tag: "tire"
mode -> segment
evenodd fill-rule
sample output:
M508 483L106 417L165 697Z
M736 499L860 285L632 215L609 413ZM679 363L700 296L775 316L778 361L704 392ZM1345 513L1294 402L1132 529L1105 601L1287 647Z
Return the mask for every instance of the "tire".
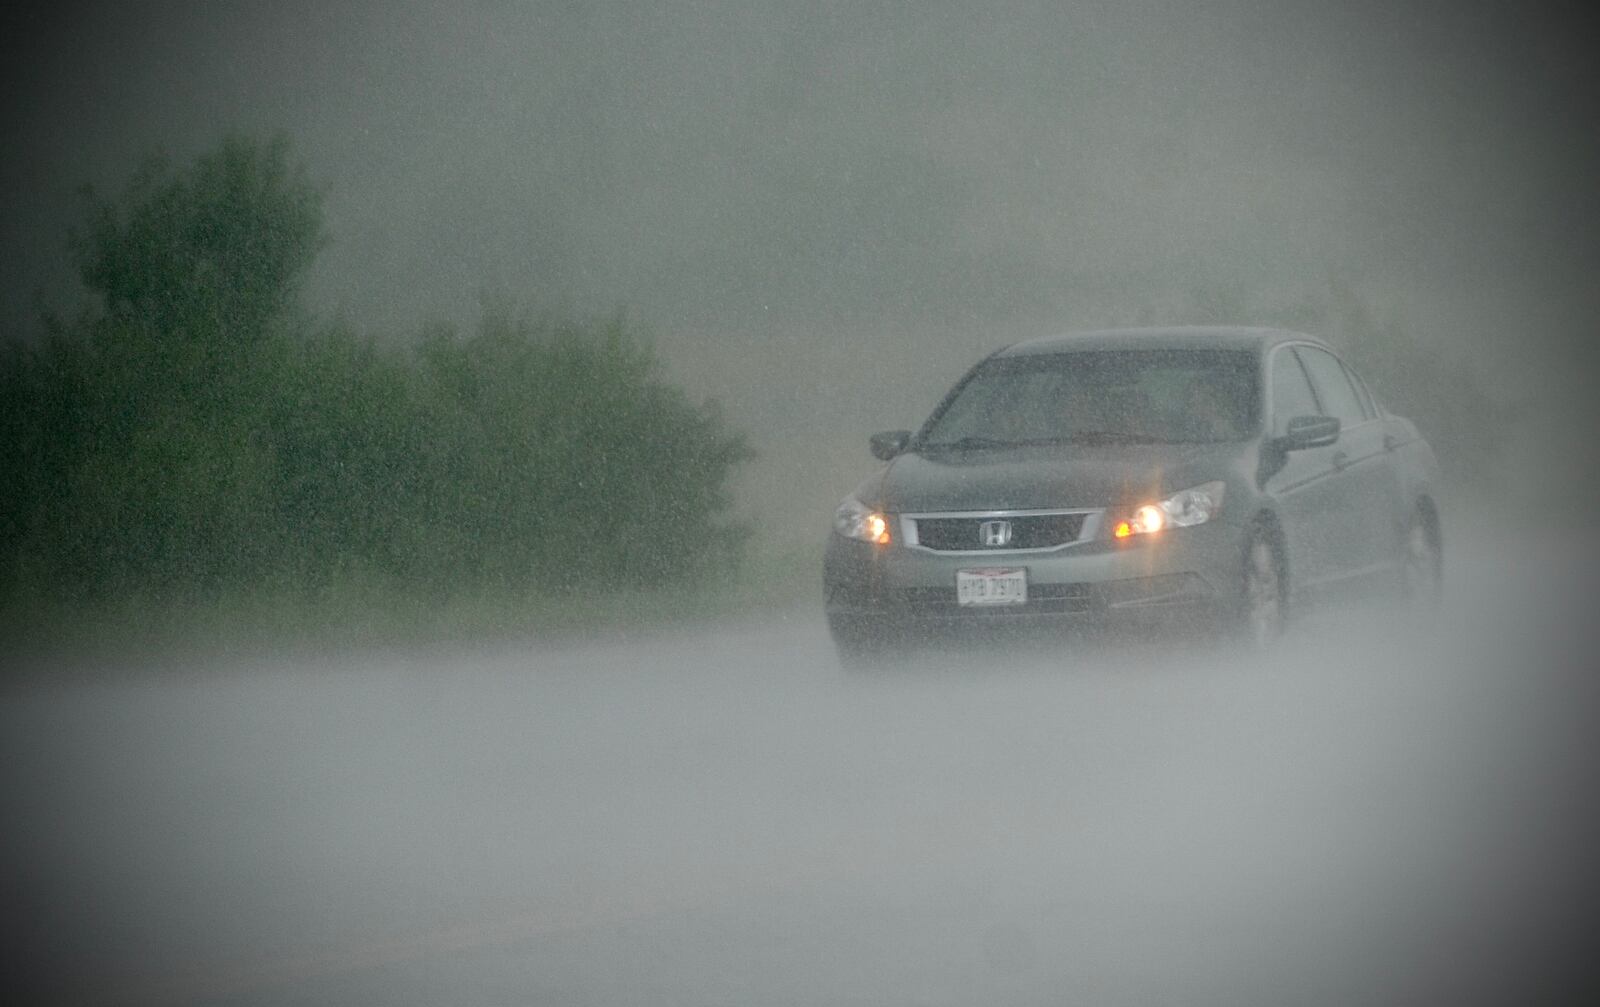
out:
M1288 587L1284 555L1280 539L1268 525L1257 525L1247 538L1242 560L1239 605L1235 628L1235 636L1239 642L1252 651L1265 651L1283 635L1288 622Z
M1406 609L1417 620L1429 620L1439 610L1443 592L1443 562L1441 538L1437 521L1426 507L1419 504L1408 522L1401 545L1403 556L1402 579L1402 593Z

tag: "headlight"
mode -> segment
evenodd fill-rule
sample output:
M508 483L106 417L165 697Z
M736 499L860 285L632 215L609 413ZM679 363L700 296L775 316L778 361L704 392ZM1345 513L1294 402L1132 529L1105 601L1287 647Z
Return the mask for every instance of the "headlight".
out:
M1113 528L1114 538L1121 539L1136 535L1157 533L1168 527L1186 527L1204 523L1220 513L1223 500L1225 485L1221 480L1177 492L1164 500L1138 507L1130 516L1118 521Z
M889 524L885 515L869 508L851 496L841 503L834 516L834 529L845 537L882 545L890 542Z

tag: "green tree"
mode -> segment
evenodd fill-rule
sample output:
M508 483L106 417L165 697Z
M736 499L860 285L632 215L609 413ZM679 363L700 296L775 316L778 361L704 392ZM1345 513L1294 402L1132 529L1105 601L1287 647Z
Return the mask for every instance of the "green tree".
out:
M709 403L696 404L660 378L654 354L621 323L532 322L492 310L469 338L433 330L414 348L382 347L341 327L316 328L298 306L298 287L324 241L319 198L284 142L230 139L182 172L152 160L115 202L88 193L88 224L71 239L92 304L70 322L53 321L42 345L0 347L0 463L17 477L0 503L0 602L26 595L79 602L126 596L160 603L267 591L311 599L350 582L388 597L681 582L737 558L746 531L729 518L728 477L751 452Z
M18 486L0 528L10 589L23 581L42 593L73 596L132 591L160 596L214 589L258 578L274 561L274 451L260 421L294 349L289 334L299 321L297 287L323 241L320 196L289 158L287 141L232 138L179 173L157 158L146 162L117 201L85 189L86 223L68 239L93 303L69 322L51 319L42 346L9 348L2 365L9 398L4 421Z
M443 532L428 543L438 564L454 560L468 579L510 584L618 586L692 579L714 565L736 563L748 531L729 519L728 477L753 454L742 436L728 430L714 404L694 404L678 389L660 380L655 354L619 321L589 325L521 320L491 310L473 336L461 341L438 329L419 347L426 429L437 433L422 447L428 471L424 521Z
M217 151L200 157L189 172L174 174L162 159L151 160L137 173L120 202L107 201L90 189L83 190L89 206L87 227L71 240L85 287L100 297L109 320L127 325L126 334L148 334L168 342L205 343L214 351L259 343L293 307L300 283L324 241L320 194L308 182L304 168L289 162L287 139L280 136L266 143L235 137L225 140Z

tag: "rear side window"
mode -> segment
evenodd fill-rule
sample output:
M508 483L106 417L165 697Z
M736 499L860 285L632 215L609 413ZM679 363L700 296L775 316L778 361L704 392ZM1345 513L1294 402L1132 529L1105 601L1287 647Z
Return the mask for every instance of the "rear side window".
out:
M1328 353L1314 347L1300 346L1295 349L1305 366L1325 413L1338 418L1345 427L1359 424L1367 419L1367 414L1357 393L1339 360Z
M1361 376L1346 364L1345 371L1360 399L1367 418L1375 418L1379 415L1375 401Z
M1296 416L1320 414L1321 410L1313 394L1304 372L1292 350L1284 347L1273 355L1271 373L1272 429L1275 436L1286 433L1288 421Z

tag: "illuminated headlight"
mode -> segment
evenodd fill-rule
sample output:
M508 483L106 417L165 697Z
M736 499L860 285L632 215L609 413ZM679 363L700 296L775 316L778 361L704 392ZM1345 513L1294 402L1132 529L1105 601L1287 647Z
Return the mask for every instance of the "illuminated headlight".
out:
M834 529L845 537L881 545L890 543L889 522L884 514L869 508L851 496L841 503L834 516Z
M1161 501L1140 506L1128 517L1118 521L1113 528L1114 538L1121 539L1136 535L1157 533L1169 527L1187 527L1204 523L1221 512L1225 486L1221 480L1180 491Z

